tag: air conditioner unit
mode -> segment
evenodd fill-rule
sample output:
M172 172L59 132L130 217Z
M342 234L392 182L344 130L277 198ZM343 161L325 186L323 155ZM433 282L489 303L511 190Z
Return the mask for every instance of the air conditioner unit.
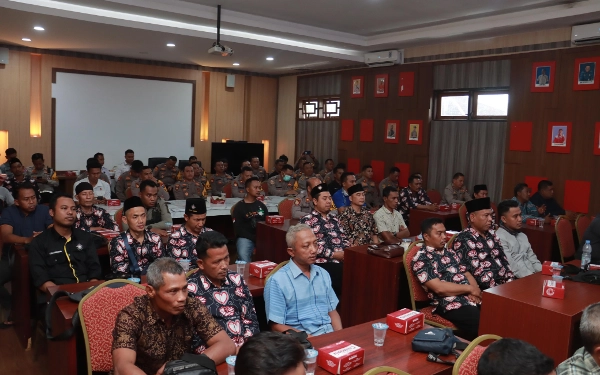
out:
M374 67L389 66L397 64L402 64L404 59L404 50L389 50L387 51L383 51L368 53L364 55L364 60L366 65L370 67Z
M589 44L600 43L600 23L595 23L591 24L572 26L571 41L574 45L584 45Z

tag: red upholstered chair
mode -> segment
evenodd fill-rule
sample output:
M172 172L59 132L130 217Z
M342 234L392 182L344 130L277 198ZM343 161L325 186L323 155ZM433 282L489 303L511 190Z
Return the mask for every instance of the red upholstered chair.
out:
M421 309L416 309L416 302L428 302L429 299L419 280L412 271L411 262L414 257L421 247L423 243L422 241L415 241L409 246L408 250L404 252L403 260L408 282L412 306L413 310L417 310L424 314L425 323L436 327L457 329L454 324L438 315L433 313L434 306L428 306Z
M497 220L499 221L497 206L494 202L491 202L491 207L495 215L496 219ZM494 224L498 225L499 223L497 222Z
M113 366L111 349L113 340L112 333L118 313L126 306L132 303L135 296L141 296L146 294L145 288L139 284L124 280L117 279L108 281L98 286L81 300L78 309L86 347L88 375L92 375L92 372L109 372Z
M396 368L387 366L381 366L371 369L364 373L364 375L370 375L385 374L390 375L388 374L405 375L410 375L410 374L406 372Z
M478 362L486 347L480 346L481 343L485 341L492 340L496 341L502 339L501 337L496 335L487 334L478 337L469 344L456 361L453 367L452 375L478 375L477 368Z
M559 246L560 253L561 257L561 262L564 263L566 259L573 258L575 253L575 247L571 223L566 217L560 216L557 220L555 226L555 230Z
M270 195L269 192L268 183L269 182L265 181L261 183L261 189L264 191L265 195Z
M231 185L232 184L228 183L223 187L223 189L222 191L226 194L226 198L231 198L232 196L232 190Z
M433 204L440 204L442 199L440 192L434 189L431 189L427 191L427 194Z
M462 204L458 211L459 217L460 218L461 226L463 230L467 228L468 228L469 223L467 210L465 204Z
M126 190L126 198L129 198L133 196L133 195L132 191L130 187L129 186Z
M583 236L586 230L591 223L592 219L590 216L584 215L582 214L577 216L575 223L579 244L582 245L583 243Z
M119 228L119 231L124 231L123 226L122 218L123 216L123 208L121 208L115 213L114 218L114 219Z
M292 217L292 208L295 200L293 199L283 199L278 205L278 213L286 219L291 219Z

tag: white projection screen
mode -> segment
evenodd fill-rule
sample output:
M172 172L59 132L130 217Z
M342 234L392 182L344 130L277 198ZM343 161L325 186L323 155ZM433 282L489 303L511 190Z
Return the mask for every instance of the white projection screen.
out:
M146 164L149 157L166 157L172 155L185 160L193 154L192 139L192 130L195 81L178 82L174 81L97 75L91 73L63 72L57 71L55 83L52 88L52 95L55 99L54 148L55 158L53 167L57 170L76 170L85 169L86 161L99 151L105 155L105 166L109 169L124 161L124 152L128 149L134 150L136 158Z

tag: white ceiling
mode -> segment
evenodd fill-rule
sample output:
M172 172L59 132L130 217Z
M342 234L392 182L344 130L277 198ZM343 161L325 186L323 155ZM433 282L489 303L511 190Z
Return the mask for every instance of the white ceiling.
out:
M565 1L533 0L429 0L421 2L390 0L106 0L0 0L0 43L14 44L47 49L66 50L233 69L278 75L293 72L297 69L322 69L361 64L364 52L510 34L526 31L555 28L600 20L600 0ZM225 58L206 54L207 50L216 38L216 4L223 6L221 41L235 50L234 56ZM35 24L47 28L44 32L32 31ZM165 47L167 42L175 42L176 48ZM269 62L264 59L272 55L276 60ZM31 42L20 41L24 37L32 38ZM237 68L232 62L241 63Z

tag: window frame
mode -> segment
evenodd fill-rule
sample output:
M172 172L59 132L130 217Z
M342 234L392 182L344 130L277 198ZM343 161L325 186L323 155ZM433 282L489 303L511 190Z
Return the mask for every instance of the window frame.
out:
M492 94L505 94L509 95L509 103L510 101L509 87L497 87L495 88L462 89L450 90L437 90L434 92L435 104L435 111L434 120L439 121L507 121L508 117L508 105L507 108L507 116L477 116L477 103L479 95ZM458 96L465 96L465 95L469 97L468 112L466 116L441 116L441 102L443 97Z
M297 114L297 120L302 121L312 121L335 120L339 120L341 117L341 98L336 96L329 96L323 97L311 97L298 99ZM308 117L309 113L305 112L307 104L311 104L316 102L316 116ZM326 112L327 104L337 104L338 114Z

